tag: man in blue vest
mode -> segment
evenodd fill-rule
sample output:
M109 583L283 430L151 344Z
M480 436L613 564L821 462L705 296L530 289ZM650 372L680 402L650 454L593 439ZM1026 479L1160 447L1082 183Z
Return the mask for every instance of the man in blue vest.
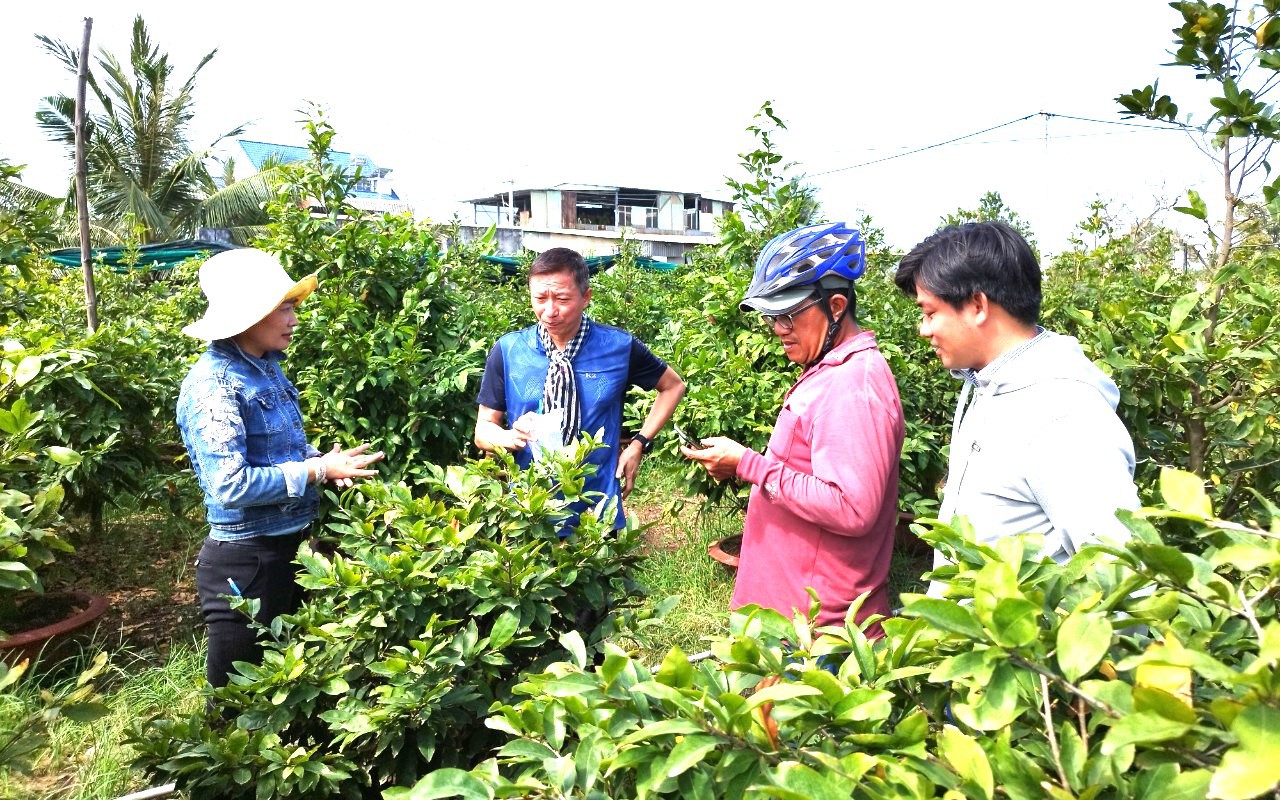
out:
M526 468L535 456L534 449L548 444L571 445L584 431L597 436L602 430L605 447L593 452L588 460L597 466L596 473L586 479L586 488L615 503L614 528L623 527L625 519L621 501L632 492L640 461L685 394L684 380L637 339L621 329L590 320L583 312L591 297L588 269L582 255L568 248L552 248L538 256L529 269L529 290L537 324L503 335L490 351L477 401L479 408L474 440L479 448L495 452L502 448L514 452L519 465ZM621 448L622 405L631 385L657 391L657 397L638 432Z

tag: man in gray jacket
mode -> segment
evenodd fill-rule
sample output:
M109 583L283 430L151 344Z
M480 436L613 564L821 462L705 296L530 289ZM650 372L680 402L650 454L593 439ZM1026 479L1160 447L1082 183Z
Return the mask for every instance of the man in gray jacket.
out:
M1120 543L1129 533L1116 517L1116 509L1139 507L1133 475L1135 457L1131 438L1114 411L1120 395L1114 382L1085 356L1076 339L1047 331L1038 325L1041 300L1041 272L1032 249L1021 235L1003 222L980 222L945 227L924 240L902 259L894 277L897 287L916 300L923 314L919 334L929 340L943 365L964 382L953 421L948 474L939 517L948 522L955 514L969 517L980 542L989 543L1015 533L1032 532L1044 535L1044 554L1061 563L1091 541L1103 538Z

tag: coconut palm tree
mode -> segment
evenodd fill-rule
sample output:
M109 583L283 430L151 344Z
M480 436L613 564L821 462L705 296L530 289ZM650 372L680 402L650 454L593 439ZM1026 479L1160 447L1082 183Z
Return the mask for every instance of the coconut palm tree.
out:
M205 164L218 141L244 132L239 125L200 151L191 149L186 132L193 116L193 92L197 75L218 51L208 52L182 84L175 84L170 58L152 43L142 16L134 19L127 66L103 48L89 72L88 86L97 107L86 110L88 197L94 222L128 238L130 225L141 226L145 243L192 235L201 220L201 209L218 190ZM36 118L51 139L64 144L74 153L74 99L63 94L45 98ZM75 73L79 67L79 52L64 42L44 36L36 36L46 49ZM236 205L234 197L221 203L223 222L237 210L257 210L250 200ZM250 186L237 190L243 197Z

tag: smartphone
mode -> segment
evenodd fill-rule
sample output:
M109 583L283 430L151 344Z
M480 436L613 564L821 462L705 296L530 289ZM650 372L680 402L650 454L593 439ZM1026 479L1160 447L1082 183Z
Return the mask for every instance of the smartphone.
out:
M678 425L673 423L673 428L681 443L692 449L705 449L700 438L687 432Z

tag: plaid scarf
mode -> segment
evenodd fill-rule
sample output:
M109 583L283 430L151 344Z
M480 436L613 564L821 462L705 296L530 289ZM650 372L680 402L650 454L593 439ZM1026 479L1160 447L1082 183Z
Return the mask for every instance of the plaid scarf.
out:
M590 320L583 314L579 330L563 350L557 350L544 324L537 325L538 339L549 359L548 373L545 380L542 405L545 412L559 407L564 409L561 425L563 445L569 445L578 437L581 425L581 410L576 377L571 364L587 338L590 328Z

